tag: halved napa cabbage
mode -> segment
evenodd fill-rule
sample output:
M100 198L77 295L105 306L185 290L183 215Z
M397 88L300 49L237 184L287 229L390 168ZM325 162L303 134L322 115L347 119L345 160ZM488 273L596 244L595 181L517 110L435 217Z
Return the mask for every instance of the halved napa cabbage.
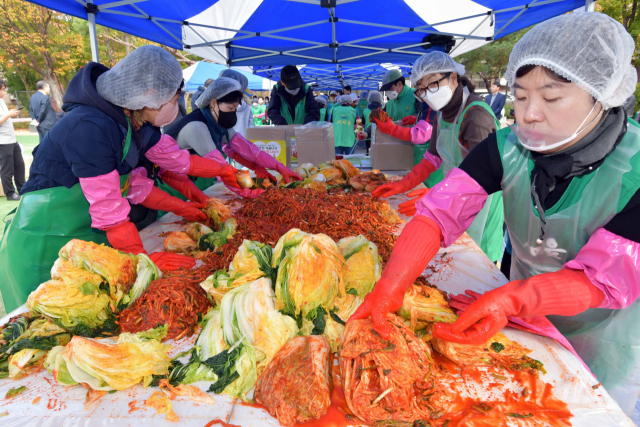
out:
M342 238L337 244L346 261L347 267L345 271L345 286L348 293L354 293L359 296L363 296L372 291L375 284L381 277L382 269L381 262L379 258L377 246L361 235Z
M266 277L271 277L274 270L271 266L271 262L273 250L271 246L258 242L248 240L244 239L242 243L229 266L229 274L235 273L244 274L258 270L262 271Z

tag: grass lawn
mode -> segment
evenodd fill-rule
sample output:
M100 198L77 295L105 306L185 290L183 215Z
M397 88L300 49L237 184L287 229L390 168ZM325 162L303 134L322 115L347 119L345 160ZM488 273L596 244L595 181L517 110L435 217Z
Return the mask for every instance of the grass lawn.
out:
M32 160L32 152L39 142L39 138L37 134L29 133L21 133L16 135L18 142L23 145L23 155L27 168L26 172L28 178L29 166ZM0 197L0 219L4 219L6 215L18 206L18 202L7 201L5 197ZM2 317L6 314L2 300L2 296L0 294L0 317ZM0 225L0 239L4 233L5 225L3 221Z

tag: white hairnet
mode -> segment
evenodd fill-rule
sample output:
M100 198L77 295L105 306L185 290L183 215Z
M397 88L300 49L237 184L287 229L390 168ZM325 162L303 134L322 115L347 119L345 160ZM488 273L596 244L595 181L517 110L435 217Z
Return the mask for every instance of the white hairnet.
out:
M218 77L224 77L233 79L239 82L241 86L241 91L243 92L247 89L248 85L248 81L247 77L243 74L235 70L231 69L226 69L221 71Z
M368 96L366 100L370 103L376 102L381 103L383 102L383 98L381 92L377 91L371 91Z
M417 82L427 75L439 73L455 72L460 76L464 75L465 71L464 65L458 63L449 55L440 51L434 51L422 55L415 63L411 71L410 79L413 87L417 86Z
M350 98L351 96L352 102L355 102L359 100L359 96L357 94L353 93L349 94Z
M326 108L327 104L327 101L324 96L319 96L315 97L316 102L325 106Z
M353 102L351 95L342 95L338 97L337 100L341 105L345 104L347 105L351 105Z
M517 70L525 65L537 65L546 67L574 83L592 95L606 109L622 105L625 99L634 93L637 81L637 74L631 63L634 47L634 40L619 22L601 13L591 12L562 15L536 25L517 42L512 51L506 73L506 78L512 90Z
M172 54L159 47L151 45L146 45L136 49L120 61L112 68L98 77L96 85L97 92L106 100L118 106L132 110L139 110L145 107L156 109L167 103L175 96L183 78L182 70L178 62Z
M360 99L362 100L366 100L368 96L368 91L362 91L360 95Z
M196 106L199 108L206 108L210 103L214 99L218 100L234 91L241 91L241 84L236 80L226 77L220 77L212 83L209 86L196 101Z

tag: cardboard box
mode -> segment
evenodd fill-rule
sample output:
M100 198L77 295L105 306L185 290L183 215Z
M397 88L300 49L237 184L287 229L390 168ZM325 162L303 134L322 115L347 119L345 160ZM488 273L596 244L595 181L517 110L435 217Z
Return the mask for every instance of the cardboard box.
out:
M285 130L286 144L286 163L282 162L288 167L290 167L294 164L298 164L297 153L297 145L296 140L295 129L303 125L285 125L281 126L276 127Z
M371 161L371 167L374 169L393 171L409 170L413 168L414 164L414 143L403 141L381 132L374 123L372 125L372 143L370 151Z
M314 122L295 129L297 149L297 156L298 164L311 163L315 165L335 159L335 149L333 129L333 124L325 122Z
M247 128L246 138L252 142L262 150L273 156L275 158L281 163L286 164L287 160L287 152L286 133L284 127L266 126L258 126L260 127Z

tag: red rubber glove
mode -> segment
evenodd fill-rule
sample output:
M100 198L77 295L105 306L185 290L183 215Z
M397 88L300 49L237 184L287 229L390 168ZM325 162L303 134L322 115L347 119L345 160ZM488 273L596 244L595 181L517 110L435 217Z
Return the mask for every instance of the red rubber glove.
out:
M384 197L389 197L393 195L411 190L427 179L435 170L435 166L425 159L423 159L420 163L413 167L412 171L403 177L401 181L384 184L377 188L372 192L372 196L377 198Z
M166 252L155 252L148 256L160 270L166 271L170 271L177 270L181 268L185 268L189 269L194 267L196 264L195 260L191 257L179 254Z
M259 166L255 163L249 161L244 158L237 153L233 152L231 158L240 164L255 172L257 178L268 179L272 181L273 183L277 183L277 179L271 174L263 167Z
M240 189L233 187L226 187L230 190L236 194L244 198L250 199L251 198L256 198L258 197L266 191L263 189Z
M389 118L386 122L381 122L374 118L373 119L380 131L391 136L399 139L405 141L412 141L411 133L411 129L399 126L394 123Z
M283 176L283 180L287 183L291 180L301 181L302 177L298 174L280 163L279 162L276 168L277 172L281 174Z
M357 139L360 141L367 139L367 133L363 131L361 131L357 133Z
M403 126L410 125L414 125L417 121L417 116L407 116L402 119L402 124Z
M194 182L189 179L187 175L182 175L176 174L170 171L164 171L161 176L161 177L166 184L183 195L199 208L205 207L208 197L196 186Z
M205 222L207 221L207 216L191 202L186 202L179 199L168 194L156 187L153 187L153 189L141 205L151 209L160 210L170 212L182 217L188 221Z
M452 324L436 324L433 333L435 338L466 344L479 345L486 342L508 324L508 316L525 317L543 316L552 314L566 316L572 316L601 305L604 296L601 290L594 286L582 271L563 268L556 272L537 275L525 280L512 281L501 287L486 293L475 302Z
M194 176L207 178L220 177L223 182L228 186L233 186L239 188L235 174L237 170L231 166L225 163L222 163L195 155L192 155L190 168L188 174Z
M413 197L413 199L404 202L399 205L399 213L400 213L406 216L414 216L416 213L416 208L415 206L417 202L429 192L430 188L426 188L422 189L414 190L407 194L408 197Z
M439 250L442 234L438 225L432 220L424 216L417 216L405 226L396 244L380 279L375 286L374 290L366 296L363 303L348 321L363 319L371 316L375 330L385 339L389 334L389 326L386 320L388 312L395 313L402 305L405 293L424 270L427 264Z
M138 230L132 222L128 221L119 225L106 229L107 238L112 247L123 252L134 254L146 253L142 244Z

